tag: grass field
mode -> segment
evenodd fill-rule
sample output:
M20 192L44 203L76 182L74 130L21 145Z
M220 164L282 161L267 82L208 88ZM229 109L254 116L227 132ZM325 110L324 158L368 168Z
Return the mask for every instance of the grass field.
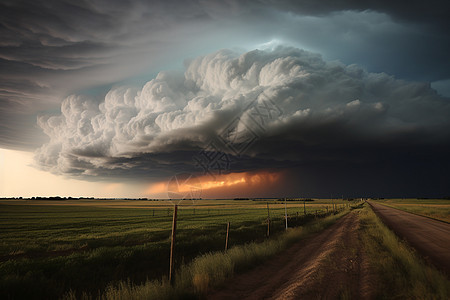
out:
M126 281L137 284L167 276L168 268L172 211L171 203L164 201L79 200L75 201L6 201L0 201L0 294L13 298L59 298L70 290L77 295L84 292L94 295L101 293L108 285ZM202 200L193 205L189 202L183 202L178 214L176 254L175 261L177 266L188 263L201 254L223 250L225 241L226 222L231 222L229 243L230 247L251 242L260 242L266 239L267 223L267 203L262 201ZM331 200L317 200L312 202L288 202L289 226L297 226L312 221L316 212L322 217L332 210ZM271 236L275 236L284 231L284 203L270 200ZM333 203L340 207L349 202L334 199Z
M450 199L384 199L382 200L376 200L376 202L392 207L416 214L429 217L450 223Z

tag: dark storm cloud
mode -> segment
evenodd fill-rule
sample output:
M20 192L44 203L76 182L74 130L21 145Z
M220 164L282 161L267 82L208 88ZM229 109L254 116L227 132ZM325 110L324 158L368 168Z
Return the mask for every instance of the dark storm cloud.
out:
M449 99L438 95L427 82L447 96L450 68L449 17L444 2L348 1L130 1L1 1L0 9L0 147L33 150L37 148L36 161L40 168L59 174L92 180L116 178L130 179L163 178L179 172L201 172L193 158L213 140L237 117L242 121L238 133L251 121L249 105L264 105L268 98L282 111L255 134L257 138L239 157L228 148L221 146L231 159L230 171L291 168L292 187L301 182L303 191L317 195L320 190L347 191L376 191L376 184L381 185L380 190L403 190L414 187L416 195L447 191L449 160ZM112 88L107 95L83 96L81 90L110 87L123 80L163 70L187 57L185 72L160 72L158 77L138 88ZM325 56L290 48L281 48L271 51L253 51L242 54L216 49L238 47L251 50L272 39L312 50ZM154 75L140 78L141 82L150 80ZM387 180L379 181L380 173Z
M442 168L448 165L447 152L450 148L450 102L439 95L425 83L404 81L383 73L370 73L357 66L325 61L317 54L294 48L279 47L272 51L253 51L241 54L225 50L187 61L185 73L162 72L141 89L123 87L112 89L101 104L87 97L74 95L64 99L61 109L62 115L41 117L38 123L51 140L37 151L36 160L40 167L55 173L82 177L109 178L114 177L146 179L156 176L164 177L179 172L199 172L195 165L195 156L220 138L225 142L214 149L228 154L231 160L230 171L237 172L251 170L291 168L298 178L309 174L313 177L324 171L328 179L336 176L335 182L341 182L339 172L355 179L366 170L376 170L379 176L385 169L393 177L415 167L419 172L442 171L428 176L434 188L445 174ZM249 147L238 153L236 148L247 143ZM411 177L397 178L397 182L410 182ZM224 128L231 129L224 138Z
M413 23L420 22L439 27L444 32L444 26L449 24L448 15L448 5L445 1L435 0L424 2L419 0L405 1L398 1L380 0L376 1L368 0L342 0L338 1L334 0L316 1L312 0L288 1L270 1L275 7L289 11L293 11L299 14L310 15L322 15L337 11L350 10L372 10L382 12L392 16L396 19Z
M301 46L318 51L330 59L337 59L348 64L357 63L375 72L387 72L404 79L424 81L435 81L445 79L450 76L450 64L446 56L450 48L448 33L441 30L432 30L428 27L417 23L400 22L387 14L374 11L340 11L329 14L325 17L307 17L285 13L278 15L279 22L285 23L286 27L279 35L290 41L297 41Z
M407 79L445 82L450 76L450 67L447 55L450 51L446 29L448 22L446 11L438 1L429 2L425 5L416 0L404 5L388 1L152 1L131 0L127 1L1 1L0 6L0 100L3 104L0 108L0 146L11 148L33 149L39 145L40 134L35 127L29 125L41 112L58 110L61 99L72 93L102 85L112 86L117 82L153 70L178 58L191 57L221 48L240 46L247 41L251 49L256 42L264 42L279 36L291 42L305 45L333 59L339 59L347 63L359 63L377 72L385 71Z
M189 23L199 22L209 16L194 3L183 9L174 9L176 3L131 1L3 1L0 4L0 102L0 118L2 122L0 128L0 146L11 148L34 149L42 142L42 138L30 138L30 136L40 137L40 132L29 123L35 123L37 114L43 111L53 111L59 107L61 99L71 92L104 84L110 84L141 72L147 67L155 64L164 52L169 53L168 49L172 39L178 40L178 31L185 35L176 25L183 24L182 28L189 28ZM180 42L186 40L180 37Z

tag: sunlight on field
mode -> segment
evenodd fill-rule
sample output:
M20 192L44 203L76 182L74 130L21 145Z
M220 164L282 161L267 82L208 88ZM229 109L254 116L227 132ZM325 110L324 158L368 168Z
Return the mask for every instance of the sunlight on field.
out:
M144 234L138 239L148 240L145 234L160 230L169 230L172 215L173 205L171 201L108 200L96 200L85 199L77 200L52 201L48 200L0 200L0 221L3 231L0 235L3 242L0 246L1 254L5 255L13 251L23 251L29 248L30 242L37 243L47 249L53 249L61 244L73 243L73 248L77 248L93 240L99 240L110 237L115 237L114 244L122 239L130 239L134 233ZM285 206L284 201L269 200L265 201L237 200L200 200L193 202L184 200L179 207L180 228L195 228L199 226L203 228L231 222L236 225L242 222L256 222L264 232L265 224L269 206L271 218L283 220L285 212ZM297 201L286 201L286 212L288 216L297 218L307 214L327 213L332 211L332 205L330 199L322 199L309 202ZM341 201L332 200L336 208L342 208L348 204ZM33 238L31 242L29 238L31 231ZM189 222L182 222L183 218Z
M166 199L156 200L134 200L112 199L107 199L103 200L95 199L66 200L62 201L42 200L33 200L25 199L23 200L0 200L0 204L15 205L58 206L82 206L93 207L116 208L153 208L158 209L172 207L176 203L182 209L189 209L196 208L201 209L205 208L224 209L236 209L241 208L262 209L267 207L267 202L273 208L281 209L285 206L284 201L280 201L276 199L270 199L257 201L247 200L217 200L213 199L197 200L170 200ZM313 201L308 201L304 202L300 200L296 201L286 201L286 208L303 208L304 206L308 209L312 208L317 209L326 209L328 206L331 210L332 204L341 205L349 201L325 199L316 199Z

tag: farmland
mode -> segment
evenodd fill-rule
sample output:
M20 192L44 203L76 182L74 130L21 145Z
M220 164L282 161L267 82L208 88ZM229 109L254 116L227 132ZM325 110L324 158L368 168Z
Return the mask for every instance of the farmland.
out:
M173 206L171 201L105 200L86 200L57 201L41 200L0 200L1 243L0 248L0 293L12 299L54 299L58 298L71 299L164 299L202 297L217 299L255 295L301 296L341 298L379 297L384 298L430 298L445 299L450 295L448 278L425 260L381 222L368 205L358 200L352 201L322 199L286 202L289 230L285 230L285 203L276 199L252 200L212 200L184 201L179 203L175 249L175 281L171 286L168 282L169 256ZM448 200L435 200L405 199L368 201L395 207L421 210L425 207L437 207L432 216L437 219L446 214L445 210ZM228 251L224 251L226 231L228 221L230 225ZM270 238L267 237L268 206L270 217ZM387 287L378 291L373 286Z
M58 298L70 290L78 294L84 292L94 295L104 290L108 285L123 281L128 281L139 284L148 280L166 278L168 270L171 225L172 219L172 203L165 201L79 200L55 201L5 200L0 203L1 242L0 247L0 293L15 298ZM251 242L261 242L266 239L267 225L267 203L269 203L271 222L270 234L275 237L284 231L284 203L279 201L219 200L202 200L195 203L182 202L178 214L177 239L175 258L176 266L185 264L201 254L223 250L227 222L231 223L229 243L230 247ZM323 217L332 211L332 201L328 200L317 200L312 202L288 201L287 210L289 217L289 226L298 226L313 221L316 214ZM343 207L348 201L334 200L333 204Z

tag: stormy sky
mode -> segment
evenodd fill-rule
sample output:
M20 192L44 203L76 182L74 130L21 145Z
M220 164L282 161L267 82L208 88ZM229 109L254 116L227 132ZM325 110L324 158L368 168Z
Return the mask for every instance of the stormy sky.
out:
M32 167L57 177L94 184L119 183L134 187L130 196L152 197L164 194L162 186L177 174L193 174L204 182L205 195L217 197L262 196L292 196L325 197L335 196L430 197L450 196L450 59L449 14L444 1L250 1L2 1L0 5L0 148L33 154ZM23 175L22 181L34 180Z

